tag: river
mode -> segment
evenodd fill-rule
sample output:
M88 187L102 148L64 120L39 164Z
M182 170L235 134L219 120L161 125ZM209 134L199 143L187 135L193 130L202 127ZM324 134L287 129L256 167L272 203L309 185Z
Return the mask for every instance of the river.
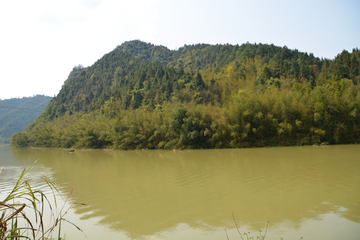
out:
M52 179L65 196L74 184L71 201L80 196L77 201L87 205L76 205L68 212L67 219L82 228L83 234L70 224L63 224L63 233L66 239L143 239L147 240L164 239L174 240L187 239L212 240L219 239L240 239L233 218L233 214L241 232L248 232L256 238L261 230L263 235L268 221L269 225L265 240L279 239L282 237L286 240L303 238L307 240L316 239L360 239L360 144L351 145L284 147L240 149L167 151L160 150L126 151L84 150L70 153L60 149L28 149L12 148L7 145L0 145L0 167L5 166L0 176L0 200L10 189L24 167L34 165L32 172L34 179L38 175L45 175ZM35 181L34 187L42 187L43 182Z

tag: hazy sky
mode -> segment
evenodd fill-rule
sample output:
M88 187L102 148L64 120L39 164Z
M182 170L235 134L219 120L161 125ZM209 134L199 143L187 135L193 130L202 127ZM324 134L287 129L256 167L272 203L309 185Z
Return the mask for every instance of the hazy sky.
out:
M205 43L222 44L262 43L267 43L311 53L318 57L333 58L344 49L350 51L354 48L360 48L360 0L321 1L313 0L283 0L220 0L127 0L11 0L0 2L0 64L1 68L0 87L0 99L4 99L42 94L50 96L57 95L73 67L77 65L89 66L123 42L138 39L158 45L164 45L171 49L175 49L187 44Z

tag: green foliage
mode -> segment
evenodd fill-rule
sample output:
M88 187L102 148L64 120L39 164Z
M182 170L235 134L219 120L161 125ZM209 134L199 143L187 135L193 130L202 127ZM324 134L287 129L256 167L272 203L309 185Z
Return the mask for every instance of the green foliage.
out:
M325 142L332 144L356 142L359 138L360 106L359 86L357 82L359 78L359 54L357 49L350 53L344 51L333 60L315 58L313 55L271 45L258 44L228 45L213 45L201 44L188 46L172 51L162 46L156 46L138 41L131 41L123 44L99 60L89 68L75 67L70 74L57 97L52 100L42 115L22 133L14 135L10 142L15 146L82 148L151 149L248 147L253 146L319 144Z

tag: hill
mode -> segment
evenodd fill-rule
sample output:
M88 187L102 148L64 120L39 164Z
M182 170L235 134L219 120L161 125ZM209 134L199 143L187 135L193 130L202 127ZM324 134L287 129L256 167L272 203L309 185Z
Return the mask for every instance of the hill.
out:
M90 67L75 66L58 95L52 99L43 114L23 132L13 137L12 144L16 146L110 148L130 149L141 148L207 148L313 144L328 143L345 143L360 141L359 124L360 120L359 69L360 54L357 48L350 52L344 51L331 60L318 58L313 55L282 47L264 44L220 45L201 44L185 46L176 51L135 40L124 43L105 55Z
M50 97L39 95L31 97L17 98L8 99L4 100L0 100L0 138L2 138L4 142L9 142L11 135L17 132L21 131L27 126L33 122L45 109L52 98Z

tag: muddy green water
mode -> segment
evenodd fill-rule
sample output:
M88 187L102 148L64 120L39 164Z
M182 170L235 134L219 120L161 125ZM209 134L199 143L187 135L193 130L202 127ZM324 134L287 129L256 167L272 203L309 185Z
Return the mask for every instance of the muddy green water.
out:
M264 231L268 220L270 224L265 239L309 239L360 239L360 145L288 147L244 149L167 151L116 151L88 150L69 153L65 150L49 149L15 149L3 144L0 148L0 167L5 166L0 176L0 198L10 187L23 168L37 160L33 170L33 174L47 175L54 180L64 194L74 185L73 199L81 194L79 201L87 206L75 206L66 218L82 228L88 239L180 239L227 239L225 228L230 240L239 238L232 216L233 213L242 232L250 232L250 236L257 236L259 230ZM67 239L86 239L83 233L68 225L63 232Z

